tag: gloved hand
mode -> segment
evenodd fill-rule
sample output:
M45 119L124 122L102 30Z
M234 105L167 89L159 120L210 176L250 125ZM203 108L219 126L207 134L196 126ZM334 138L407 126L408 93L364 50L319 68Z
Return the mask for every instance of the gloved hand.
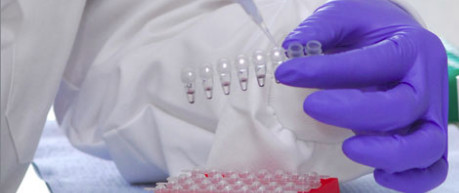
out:
M283 44L284 48L296 40L304 45L310 40L319 40L323 45L325 55L290 59L280 65L274 75L283 84L299 87L324 89L307 96L303 108L306 113L321 122L353 130L357 134L343 142L342 150L352 160L375 168L374 177L379 184L402 192L425 192L439 185L445 180L448 168L447 157L447 113L448 103L447 58L442 42L433 34L425 29L407 12L389 0L336 0L323 5L288 35Z

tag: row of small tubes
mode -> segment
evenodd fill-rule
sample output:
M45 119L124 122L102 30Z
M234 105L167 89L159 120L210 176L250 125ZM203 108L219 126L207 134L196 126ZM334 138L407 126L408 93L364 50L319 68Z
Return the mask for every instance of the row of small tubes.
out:
M198 170L200 169L187 172L181 174L177 177L169 177L167 183L158 183L155 189L155 193L223 193L247 193L251 192L260 193L265 193L308 192L321 186L321 179L330 178L327 176L320 176L314 172L307 174L300 174L292 173L287 171L279 170L272 172L268 170L264 169L257 172L241 171L229 171L207 170Z
M246 55L242 54L237 56L233 64L236 71L240 87L242 91L247 91L248 85L250 62L253 64L257 81L259 87L263 87L265 84L266 75L268 71L268 57L270 58L273 74L277 67L281 64L288 58L295 58L314 55L318 55L322 54L322 50L321 43L315 40L311 40L304 46L298 42L293 42L289 45L287 50L277 47L275 47L267 53L262 50L258 50L254 52L250 60ZM231 85L232 64L230 60L226 58L222 58L217 61L216 70L219 77L222 89L225 95L230 95ZM188 67L181 70L181 79L185 86L188 102L192 104L195 102L196 82L197 75L195 69ZM214 71L212 65L207 63L198 68L198 72L207 99L212 99L213 95L214 75Z

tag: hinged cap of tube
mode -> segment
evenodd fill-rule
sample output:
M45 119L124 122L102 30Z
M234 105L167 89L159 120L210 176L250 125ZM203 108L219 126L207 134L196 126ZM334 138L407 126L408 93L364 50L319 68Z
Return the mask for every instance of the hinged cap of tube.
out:
M191 83L195 82L196 78L196 74L194 70L191 68L185 67L187 68L183 68L181 72L181 81L186 84L187 83Z
M285 50L280 47L273 47L270 53L270 57L273 64L273 65L277 65L276 66L280 64L284 61L286 57L285 56Z

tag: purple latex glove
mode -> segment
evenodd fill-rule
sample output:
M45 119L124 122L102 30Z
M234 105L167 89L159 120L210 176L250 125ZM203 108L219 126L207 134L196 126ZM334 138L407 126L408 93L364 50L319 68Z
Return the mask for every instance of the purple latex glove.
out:
M352 160L375 168L374 177L379 184L402 192L425 192L439 185L445 180L448 168L447 157L447 117L448 99L447 58L441 41L433 34L425 29L407 12L389 0L336 0L323 5L318 9L287 37L283 44L284 49L295 40L304 44L311 40L319 40L323 45L325 55L291 59L279 66L275 74L277 79L283 84L299 87L323 89L308 96L304 103L304 111L313 118L325 123L353 130L357 134L344 142L342 148L345 154Z

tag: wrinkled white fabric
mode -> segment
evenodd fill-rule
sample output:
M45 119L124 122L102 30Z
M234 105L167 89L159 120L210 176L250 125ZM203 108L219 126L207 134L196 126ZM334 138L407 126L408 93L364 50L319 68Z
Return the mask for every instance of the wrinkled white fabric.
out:
M207 62L215 63L221 56L233 59L240 53L250 55L257 49L269 49L272 45L239 5L231 1L135 1L89 1L80 29L55 105L57 117L73 144L81 150L100 157L113 160L125 178L132 183L164 179L168 175L174 175L182 170L198 166L241 169L279 168L302 171L315 171L345 180L357 177L370 170L347 159L341 150L341 142L353 134L347 130L319 123L306 115L302 109L303 100L312 90L289 87L274 83L270 75L265 87L261 88L257 86L251 66L248 92L241 92L234 73L230 96L223 95L216 77L213 100L206 100L199 84L195 105L188 104L180 77L180 71L184 66L195 67ZM285 0L256 0L257 4L268 26L276 38L284 37L324 1Z
M10 0L5 1L1 0L1 107L0 172L0 193L6 193L15 192L30 162L31 162L45 122L47 114L55 96L75 38L83 9L85 1L73 1L69 2L64 0L48 1Z

